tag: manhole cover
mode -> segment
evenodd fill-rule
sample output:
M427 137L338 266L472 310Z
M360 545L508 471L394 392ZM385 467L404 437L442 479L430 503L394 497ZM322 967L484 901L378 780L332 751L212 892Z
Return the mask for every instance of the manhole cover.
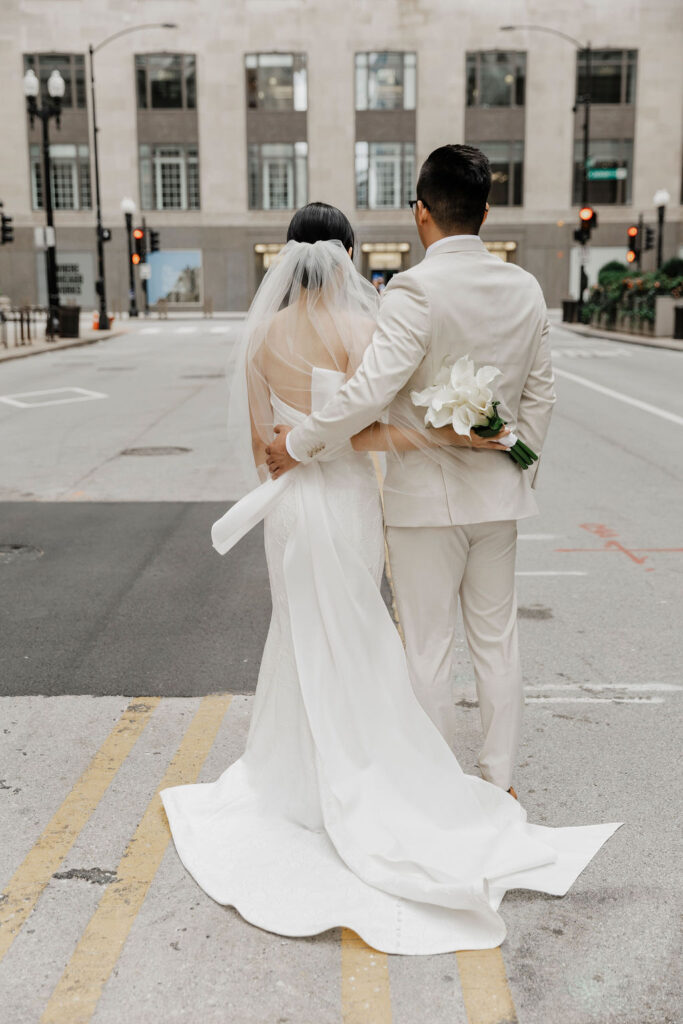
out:
M5 564L19 560L35 560L43 555L43 550L33 545L9 544L0 544L0 564Z
M124 449L119 453L123 456L160 456L175 455L189 453L192 449L186 447L176 446L148 446L146 447L137 447Z

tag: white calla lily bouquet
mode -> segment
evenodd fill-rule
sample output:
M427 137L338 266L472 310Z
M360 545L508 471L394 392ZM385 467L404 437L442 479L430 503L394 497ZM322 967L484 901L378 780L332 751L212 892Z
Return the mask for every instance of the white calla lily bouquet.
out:
M469 436L472 430L482 437L487 438L496 436L506 424L496 412L500 402L495 400L490 385L502 372L491 365L483 366L475 372L474 364L469 356L463 356L451 365L445 361L437 376L434 384L420 391L412 391L411 398L414 405L427 408L424 419L425 425L438 428L450 425L460 436ZM498 442L509 448L507 453L522 469L526 469L539 457L512 432L500 438Z

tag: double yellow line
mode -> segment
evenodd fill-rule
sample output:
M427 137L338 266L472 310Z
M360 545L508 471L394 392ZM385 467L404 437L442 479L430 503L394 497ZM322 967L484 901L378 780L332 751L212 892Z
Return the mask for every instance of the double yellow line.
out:
M108 886L51 996L41 1019L42 1024L86 1024L91 1018L105 984L115 964L168 845L170 834L158 792L167 787L195 781L212 745L231 700L230 694L203 698L159 786L124 853L116 871L116 879ZM159 698L146 698L132 702L50 822L7 886L0 904L0 960L4 956L31 913L52 875L63 861L121 766L144 730L159 702Z

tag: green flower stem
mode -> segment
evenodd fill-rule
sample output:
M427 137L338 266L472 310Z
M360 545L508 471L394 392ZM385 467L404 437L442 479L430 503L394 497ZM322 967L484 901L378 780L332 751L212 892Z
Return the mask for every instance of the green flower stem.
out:
M538 459L537 454L522 441L518 439L514 445L506 452L524 471ZM486 424L472 428L474 432L485 438L495 437L506 424L497 413L498 402L493 402L493 411Z

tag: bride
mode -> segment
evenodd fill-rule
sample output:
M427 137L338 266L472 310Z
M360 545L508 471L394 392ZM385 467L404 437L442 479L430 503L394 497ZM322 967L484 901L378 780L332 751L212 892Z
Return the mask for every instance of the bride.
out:
M529 824L521 804L503 790L465 772L413 694L402 644L380 593L384 551L381 498L370 451L420 449L441 455L446 445L464 443L452 430L422 432L392 407L392 424L375 423L336 450L274 480L267 478L265 452L277 423L294 426L325 403L355 370L372 335L378 300L376 290L355 271L352 261L353 230L343 213L325 204L310 204L293 216L285 248L269 270L252 304L237 357L230 405L231 441L242 460L243 496L212 529L213 545L223 554L262 519L274 611L262 660L246 751L216 782L165 789L161 794L179 856L199 885L218 903L234 906L251 924L287 936L311 935L340 925L352 929L371 946L386 953L425 954L499 946L506 934L498 909L507 889L522 888L563 895L618 824L556 829ZM477 448L501 447L473 436Z

